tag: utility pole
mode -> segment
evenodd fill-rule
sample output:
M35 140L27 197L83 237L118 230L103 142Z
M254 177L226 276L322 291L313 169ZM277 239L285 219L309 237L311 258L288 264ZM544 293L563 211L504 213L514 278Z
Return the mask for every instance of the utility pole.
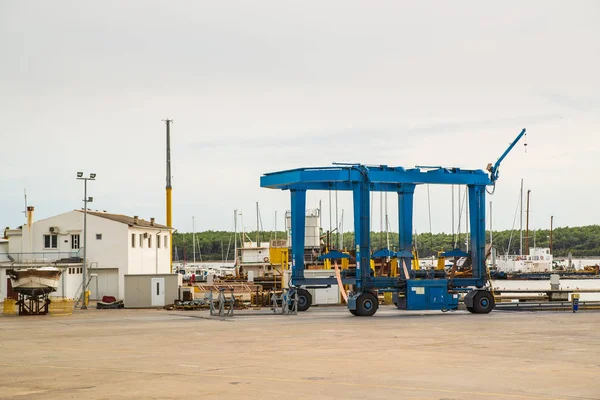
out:
M525 247L526 255L529 255L529 219L530 199L530 194L531 190L527 190L527 202L526 223L526 230L525 243Z
M172 185L171 180L172 176L171 174L170 141L170 124L174 121L170 119L166 119L162 121L164 121L166 125L166 224L169 229L169 256L170 272L173 273L172 263L173 259L172 254ZM195 248L194 253L195 255Z

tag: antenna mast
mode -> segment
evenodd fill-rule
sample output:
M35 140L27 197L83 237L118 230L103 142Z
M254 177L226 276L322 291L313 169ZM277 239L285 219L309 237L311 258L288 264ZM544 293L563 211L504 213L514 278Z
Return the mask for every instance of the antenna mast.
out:
M169 246L169 256L170 272L173 273L172 262L172 220L172 190L171 177L172 179L171 170L170 145L170 124L174 121L170 119L165 119L164 121L166 125L166 224L169 228L170 235Z

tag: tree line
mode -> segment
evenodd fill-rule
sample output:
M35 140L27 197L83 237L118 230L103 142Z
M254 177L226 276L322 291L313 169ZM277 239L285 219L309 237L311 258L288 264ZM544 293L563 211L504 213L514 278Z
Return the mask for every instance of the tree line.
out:
M565 257L570 253L576 257L600 256L600 224L578 227L567 227L555 228L552 233L552 247L554 257ZM233 259L234 245L234 233L227 231L207 231L195 233L196 261ZM467 237L465 233L459 235L448 233L423 233L413 236L413 242L417 247L420 257L436 256L439 251L447 251L456 247L466 250ZM499 255L519 253L520 239L518 230L492 231L493 242ZM174 260L193 260L194 256L193 249L194 240L191 233L176 233L173 237ZM529 231L528 239L524 230L523 248L525 253L526 247L550 247L550 230L540 229ZM343 238L343 249L354 249L354 236L353 232L327 234L325 231L322 235L323 243L329 243L331 248L339 248ZM377 232L371 232L371 246L374 252L387 246L388 240L385 233ZM267 242L273 239L286 239L285 231L261 231L259 238L261 242ZM389 249L398 250L398 233L389 232ZM256 241L257 231L245 233L245 241ZM490 242L490 232L486 230L486 243ZM241 236L238 232L237 239L238 247L241 246Z

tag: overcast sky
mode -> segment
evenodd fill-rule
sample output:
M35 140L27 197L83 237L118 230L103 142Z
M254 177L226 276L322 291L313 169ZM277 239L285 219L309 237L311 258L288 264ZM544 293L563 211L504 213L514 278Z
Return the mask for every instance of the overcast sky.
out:
M259 201L264 229L272 229L278 211L278 228L283 228L283 214L289 207L289 193L259 188L259 177L266 172L306 166L323 166L339 161L408 166L420 164L482 168L497 159L522 128L527 128L527 153L521 142L504 161L493 202L495 229L512 228L522 177L531 193L531 227L548 229L551 214L556 226L600 224L600 135L600 3L596 1L435 2L275 1L160 1L46 1L28 2L0 0L0 162L0 225L14 227L23 223L23 189L39 219L82 207L83 184L76 180L76 171L97 172L97 180L88 184L93 208L165 221L165 132L163 118L173 118L172 153L174 224L180 231L190 231L194 215L196 231L233 228L233 209L242 210L246 230L255 227L255 202ZM451 187L430 187L432 231L451 232ZM416 191L415 226L420 233L430 231L426 186ZM308 207L315 207L323 199L323 224L329 228L328 192L308 192ZM339 192L339 214L344 209L345 230L351 230L351 194ZM393 231L397 231L397 197L389 194L388 212ZM379 194L374 194L373 230L380 230Z

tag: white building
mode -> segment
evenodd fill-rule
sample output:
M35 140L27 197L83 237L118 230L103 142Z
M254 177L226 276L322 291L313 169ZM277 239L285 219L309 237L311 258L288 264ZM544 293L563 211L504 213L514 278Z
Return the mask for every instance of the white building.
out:
M169 242L171 228L156 223L152 217L149 222L140 218L104 212L87 211L87 256L88 274L98 276L91 279L88 289L92 292L91 299L98 299L106 295L122 299L124 294L124 275L129 274L161 274L170 273ZM10 229L5 232L8 240L7 258L11 261L3 263L5 267L9 263L16 267L26 264L31 265L46 265L53 263L64 268L59 288L55 295L73 298L80 294L82 279L82 272L84 214L83 210L76 210L34 222L31 214L29 222L18 229ZM7 296L7 278L3 274L0 286L0 299Z

